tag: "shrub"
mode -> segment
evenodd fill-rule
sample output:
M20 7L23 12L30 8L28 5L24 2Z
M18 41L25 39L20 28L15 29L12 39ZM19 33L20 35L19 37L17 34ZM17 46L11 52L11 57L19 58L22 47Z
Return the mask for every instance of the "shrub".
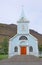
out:
M42 52L42 45L40 45L38 47L40 52L41 50Z

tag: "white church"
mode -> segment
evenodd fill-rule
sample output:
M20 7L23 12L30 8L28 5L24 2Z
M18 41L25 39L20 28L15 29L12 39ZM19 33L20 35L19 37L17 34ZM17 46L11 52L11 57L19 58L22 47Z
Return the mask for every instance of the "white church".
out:
M9 42L9 48L8 55L9 53L9 58L16 55L33 55L38 57L39 55L38 45L38 41L37 38L36 38L32 35L30 34L29 29L29 21L22 15L20 19L19 20L18 22L17 20L17 25L18 23L17 28L17 34L10 39ZM22 14L24 13L23 11Z

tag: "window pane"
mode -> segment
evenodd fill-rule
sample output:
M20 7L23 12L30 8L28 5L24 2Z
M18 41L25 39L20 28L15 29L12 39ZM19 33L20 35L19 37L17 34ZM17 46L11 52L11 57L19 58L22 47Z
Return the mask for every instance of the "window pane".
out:
M33 52L33 49L31 45L29 48L30 53L31 52Z
M21 40L28 40L26 36L22 36L18 39Z
M18 52L18 47L15 47L14 50L16 52Z

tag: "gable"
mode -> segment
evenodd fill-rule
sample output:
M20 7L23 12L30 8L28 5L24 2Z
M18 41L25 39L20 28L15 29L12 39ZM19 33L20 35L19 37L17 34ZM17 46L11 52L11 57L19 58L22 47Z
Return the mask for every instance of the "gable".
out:
M19 35L17 33L16 35L9 39L9 41L13 40L14 39Z
M34 39L36 41L38 41L38 39L32 35L30 34L29 33L30 38L31 36L33 40Z

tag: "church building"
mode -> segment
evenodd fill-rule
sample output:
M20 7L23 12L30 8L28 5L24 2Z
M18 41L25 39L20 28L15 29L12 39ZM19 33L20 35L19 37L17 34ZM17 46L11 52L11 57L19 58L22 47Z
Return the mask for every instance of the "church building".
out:
M8 55L9 53L9 58L16 55L33 55L38 57L39 55L38 46L38 42L37 38L36 38L32 35L30 34L29 29L29 21L25 18L26 17L22 15L20 19L19 20L18 22L17 20L17 25L18 23L17 28L17 34L10 39L9 42L9 48ZM22 13L23 13L23 12L22 11Z

